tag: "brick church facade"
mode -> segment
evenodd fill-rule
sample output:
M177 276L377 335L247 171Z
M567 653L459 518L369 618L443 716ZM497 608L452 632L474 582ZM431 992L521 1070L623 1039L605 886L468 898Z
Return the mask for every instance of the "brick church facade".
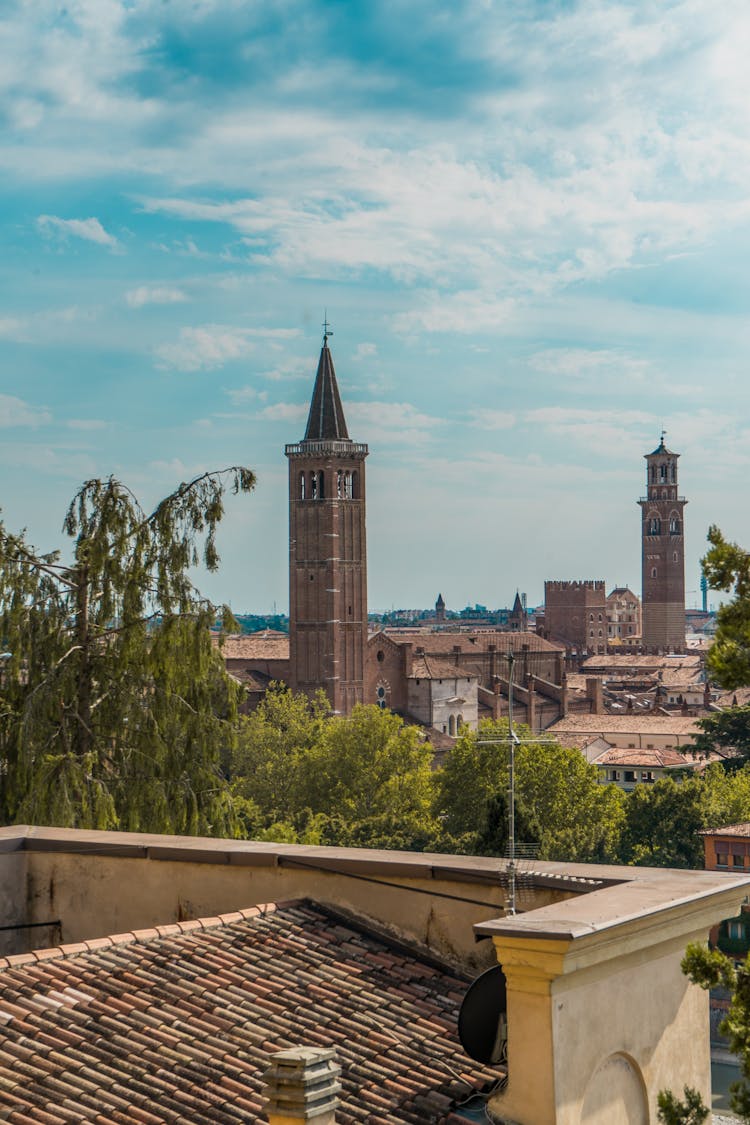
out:
M300 442L286 446L289 472L289 572L290 594L289 682L291 689L311 695L323 688L335 713L349 714L355 704L364 702L364 666L367 637L367 600L365 490L365 461L369 447L351 440L348 434L326 328L304 438Z

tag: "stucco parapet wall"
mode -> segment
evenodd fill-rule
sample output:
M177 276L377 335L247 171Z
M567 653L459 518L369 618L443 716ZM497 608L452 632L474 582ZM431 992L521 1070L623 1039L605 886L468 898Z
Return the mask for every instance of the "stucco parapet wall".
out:
M589 894L574 897L525 914L491 920L474 925L476 938L491 937L499 951L535 951L544 956L544 948L559 954L558 972L566 973L665 942L687 941L708 930L719 919L733 914L750 887L750 876L720 872L642 868L617 868L621 879Z
M203 864L269 867L298 866L339 873L387 879L435 879L496 885L505 881L507 861L502 858L335 847L295 845L254 841L26 826L0 827L0 854L36 852L116 857ZM569 864L537 861L537 869L524 870L524 880L537 887L556 888L577 895L598 890L622 879L630 869L601 865Z

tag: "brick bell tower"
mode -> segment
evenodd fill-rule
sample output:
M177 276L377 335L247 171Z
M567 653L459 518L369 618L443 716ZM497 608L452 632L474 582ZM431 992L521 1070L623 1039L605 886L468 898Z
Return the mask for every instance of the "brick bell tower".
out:
M322 346L304 440L285 446L289 467L290 560L290 687L310 695L323 687L335 713L349 714L355 704L364 701L364 666L367 637L366 539L365 522L365 463L368 447L349 438L328 340L331 334L326 321Z
M684 508L687 501L678 495L678 455L665 447L663 431L660 446L645 457L647 464L647 495L638 501L642 511L642 647L646 653L681 653L685 650Z

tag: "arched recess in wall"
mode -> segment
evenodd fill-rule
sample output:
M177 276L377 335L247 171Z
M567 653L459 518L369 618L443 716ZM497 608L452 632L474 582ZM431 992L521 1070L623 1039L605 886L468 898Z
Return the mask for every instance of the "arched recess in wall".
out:
M631 1056L623 1052L616 1052L604 1059L597 1067L586 1086L580 1120L581 1125L649 1125L648 1097L644 1080L639 1066Z

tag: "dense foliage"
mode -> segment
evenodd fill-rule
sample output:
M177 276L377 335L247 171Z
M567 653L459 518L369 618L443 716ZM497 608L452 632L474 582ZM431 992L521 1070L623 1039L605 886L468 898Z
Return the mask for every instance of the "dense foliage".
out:
M741 1071L741 1079L730 1087L730 1103L733 1110L744 1122L750 1123L750 955L742 965L736 967L729 957L717 950L712 950L699 943L690 943L682 962L683 971L695 983L705 989L721 987L731 992L730 1010L718 1029L728 1038L730 1051L739 1059Z
M710 547L701 564L711 589L733 593L733 599L720 607L717 614L717 629L714 642L708 656L707 665L713 679L729 690L750 684L750 553L736 544L728 542L716 526L711 526L708 535Z
M234 824L231 802L220 769L220 755L232 741L238 694L211 642L208 626L215 618L215 608L198 597L188 572L200 559L212 571L219 563L215 540L226 482L236 491L252 489L255 477L247 469L235 468L219 474L210 473L184 484L147 515L127 488L115 479L86 481L71 502L63 527L73 541L71 562L63 562L58 552L40 554L20 535L11 535L0 524L0 642L6 651L2 673L3 706L0 715L0 752L4 765L0 781L0 807L3 819L53 825L159 831L232 833Z

